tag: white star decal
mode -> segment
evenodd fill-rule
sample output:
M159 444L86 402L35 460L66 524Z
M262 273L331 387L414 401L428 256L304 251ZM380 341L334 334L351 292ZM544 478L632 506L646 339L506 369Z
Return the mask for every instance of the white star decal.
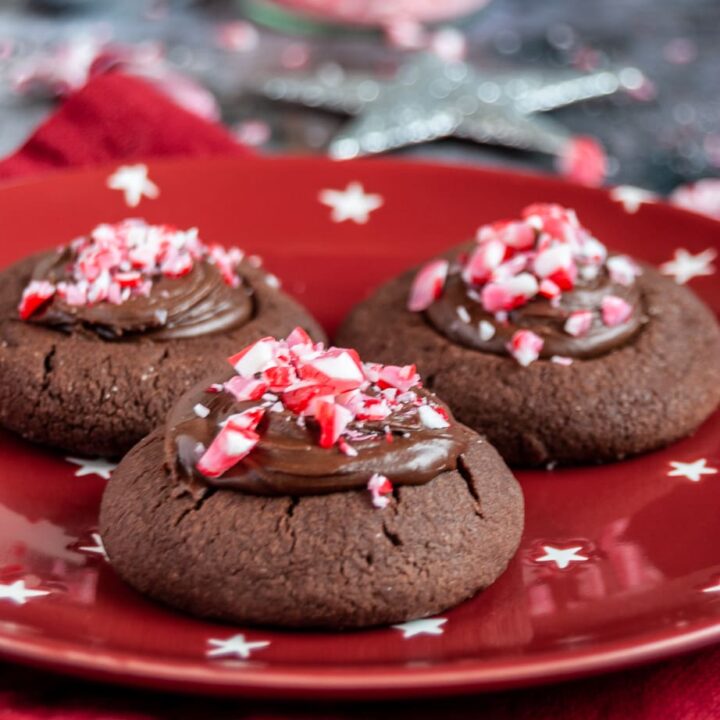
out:
M80 466L74 473L76 477L80 477L94 474L106 480L110 479L111 472L117 467L117 464L112 463L100 458L96 459L87 459L71 457L64 458L69 462Z
M702 589L702 593L720 593L720 577L714 583Z
M618 186L611 189L609 194L611 199L622 204L626 212L632 214L636 213L642 204L655 202L658 196L654 193L639 187L629 186Z
M226 639L209 639L208 644L212 647L207 652L207 656L211 658L230 657L234 656L243 659L248 659L253 651L270 645L270 641L258 641L250 642L246 640L244 634L239 634Z
M558 548L553 546L545 545L542 547L546 555L536 558L534 562L550 562L555 563L556 567L560 569L565 569L569 566L571 562L584 562L590 559L586 556L577 553L583 549L581 545L569 548Z
M377 194L369 194L365 193L363 186L360 182L350 182L345 190L325 189L318 194L320 202L332 208L331 218L333 222L339 223L347 220L351 220L359 224L364 224L368 221L370 213L383 205L383 197Z
M445 630L441 627L447 622L447 618L429 618L410 621L392 626L394 628L402 631L404 640L419 635L442 635Z
M149 179L147 166L143 164L120 166L107 180L107 188L123 191L126 204L131 207L137 207L143 196L153 199L159 196L159 187Z
M7 600L18 605L23 605L31 598L46 596L50 594L48 591L33 590L26 588L24 581L19 580L9 585L5 584L0 584L0 600Z
M661 272L666 275L673 275L677 284L684 284L695 277L712 275L715 271L712 261L716 258L717 254L716 249L710 248L696 255L693 255L681 247L675 251L673 260L666 262L660 266Z
M670 464L673 469L666 474L671 477L684 477L694 482L699 482L702 475L713 475L718 473L718 469L713 467L707 467L707 461L704 457L695 461L687 463L671 461Z
M107 561L109 561L101 536L96 532L91 535L92 540L95 544L91 546L78 547L79 551L89 554L99 555Z

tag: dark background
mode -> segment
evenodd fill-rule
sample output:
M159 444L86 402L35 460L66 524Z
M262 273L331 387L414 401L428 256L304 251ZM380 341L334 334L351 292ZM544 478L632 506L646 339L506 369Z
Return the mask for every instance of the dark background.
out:
M663 192L700 177L717 176L720 165L720 49L720 4L714 0L546 0L492 0L484 10L455 24L468 37L469 59L483 66L568 67L590 57L597 65L633 65L644 71L654 84L654 97L640 102L623 94L554 112L555 117L576 133L592 134L602 141L611 159L608 183L639 185ZM219 97L224 121L231 126L246 119L267 121L273 132L263 151L320 152L339 120L323 113L279 106L248 97L242 86L253 74L279 68L283 51L291 44L309 50L310 64L331 58L352 67L385 67L400 58L403 52L389 47L379 32L318 33L294 37L263 29L258 48L251 52L229 52L219 47L216 36L226 22L253 14L244 2L160 2L156 0L75 0L44 3L12 0L0 4L0 153L8 153L18 145L53 106L48 100L17 95L10 83L13 70L22 60L47 51L60 40L101 33L121 42L161 41L172 64L196 77ZM499 164L551 170L549 158L455 141L443 141L402 152L462 162Z

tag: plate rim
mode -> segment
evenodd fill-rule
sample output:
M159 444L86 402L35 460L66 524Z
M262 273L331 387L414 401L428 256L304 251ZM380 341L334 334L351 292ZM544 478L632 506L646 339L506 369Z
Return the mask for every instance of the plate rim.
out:
M568 652L558 659L547 653L533 655L531 660L519 663L517 656L491 661L457 660L447 663L430 664L426 667L399 667L395 665L378 665L356 669L319 666L313 671L292 665L265 666L254 668L204 663L197 661L179 662L138 659L137 655L126 651L96 652L78 648L74 643L56 640L37 642L13 639L0 635L0 657L33 667L119 685L130 685L193 694L213 694L238 697L275 698L280 690L284 698L302 700L359 700L400 699L412 691L413 697L445 696L497 691L548 684L631 668L696 651L720 641L720 620L695 623L684 627L682 633L664 632L646 633L642 642L616 641Z
M584 649L566 650L562 656L549 652L491 660L463 659L433 663L423 667L388 665L330 667L316 666L312 671L298 665L264 665L260 667L239 667L228 664L210 664L199 660L177 661L149 659L127 651L99 651L67 641L55 639L18 639L0 632L0 658L43 669L111 683L185 692L264 698L276 697L279 691L285 698L322 700L339 699L369 700L406 697L410 691L415 697L451 695L484 692L550 683L633 667L686 653L720 642L720 616L715 620L709 619L625 639L596 644ZM20 191L72 178L99 176L125 164L147 164L150 168L256 166L345 167L349 169L384 168L391 172L438 171L534 183L550 190L568 188L607 200L611 187L593 188L583 187L559 177L538 172L413 159L381 158L361 159L340 163L321 156L258 156L247 158L214 155L118 160L80 168L53 169L40 175L0 181L0 192L8 190ZM671 205L661 197L652 203L655 212L687 215L717 234L720 248L720 222L700 213Z

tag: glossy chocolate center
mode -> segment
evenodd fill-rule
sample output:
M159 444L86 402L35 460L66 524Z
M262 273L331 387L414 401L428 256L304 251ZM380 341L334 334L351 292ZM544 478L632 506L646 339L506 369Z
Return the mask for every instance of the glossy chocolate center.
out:
M199 458L218 432L221 424L229 416L259 405L256 401L238 402L227 392L211 393L199 388L186 396L175 408L168 418L165 447L167 465L178 482L234 489L257 495L298 495L321 494L367 487L369 478L376 473L386 476L393 484L414 485L426 483L444 471L456 469L458 457L466 446L459 425L451 418L447 428L431 429L422 423L416 406L412 402L401 406L381 422L351 422L346 436L357 455L346 455L337 447L323 448L318 445L318 428L312 418L301 418L285 409L275 412L269 407L257 429L261 439L250 454L219 478L206 478L195 469ZM208 411L206 417L199 417L194 408L198 403ZM419 396L432 397L433 403L440 404L435 397L423 390L416 390Z
M543 339L543 346L539 356L546 358L557 356L576 358L589 358L599 356L621 347L634 337L646 320L642 294L637 282L627 286L613 282L604 266L593 279L578 278L573 289L564 292L554 301L539 296L499 317L484 310L479 300L479 289L468 285L462 278L460 268L453 268L449 274L442 295L424 312L428 322L438 331L459 344L485 352L507 355L507 346L515 332L528 329ZM626 321L612 326L606 324L603 320L601 307L603 299L611 296L622 299L631 306L632 312ZM566 330L565 325L572 312L587 310L592 311L592 323L588 331L575 337Z
M179 278L161 277L156 278L148 295L133 297L119 304L106 301L73 306L56 294L42 311L31 317L29 321L69 332L91 332L107 340L132 339L149 335L154 339L173 339L193 337L230 330L242 325L252 318L255 310L252 289L243 279L237 287L232 287L225 282L216 266L204 260L197 260L189 274ZM71 279L72 252L69 248L45 255L38 263L33 274L33 280L46 280L55 284Z

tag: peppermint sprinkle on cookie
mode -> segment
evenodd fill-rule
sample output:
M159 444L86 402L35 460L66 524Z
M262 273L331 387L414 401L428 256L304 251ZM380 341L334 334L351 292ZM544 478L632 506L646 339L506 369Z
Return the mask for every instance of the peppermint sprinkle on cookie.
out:
M216 267L225 283L233 288L240 285L237 269L245 254L237 248L226 249L219 245L207 245L201 241L196 228L182 230L170 225L151 225L141 220L128 219L112 224L101 224L94 228L88 236L78 238L59 251L68 255L67 278L52 282L45 280L33 280L25 287L18 309L21 319L26 320L42 309L45 304L56 298L70 306L90 306L104 301L118 306L135 297L148 297L156 280L163 277L177 279L190 274L197 262L206 262Z
M425 393L416 392L421 388L420 378L414 365L401 366L363 363L353 348L324 347L323 343L314 343L302 328L296 328L284 341L269 337L261 338L227 359L236 374L219 386L237 402L256 404L221 420L216 435L197 462L196 469L207 478L218 478L249 455L261 441L266 425L266 412L290 414L288 418L304 428L311 419L316 443L320 448L353 457L359 453L353 442L374 439L394 442L396 433L406 439L408 433L441 430L450 427L450 416L446 409ZM195 416L208 417L207 408L201 403L194 406ZM402 418L401 427L392 427L395 412ZM217 385L207 389L211 395L217 395Z
M383 475L374 473L368 482L368 490L371 494L372 498L372 503L376 508L381 509L385 508L389 503L388 495L392 494L393 486L387 477Z
M625 299L634 297L632 292L623 290L634 285L641 272L640 266L626 255L609 256L605 246L580 224L574 211L556 204L536 203L525 207L519 219L503 220L483 225L478 230L474 247L459 257L459 264L450 265L443 259L431 260L417 272L409 294L408 309L415 312L429 310L430 317L436 324L433 305L441 299L451 305L443 311L446 318L453 305L457 317L466 324L474 317L478 320L476 348L480 349L499 332L504 333L503 342L509 354L525 367L538 359L544 346L549 357L559 345L558 335L580 338L600 330L600 323L593 323L596 316L609 326L630 322L636 307ZM606 296L605 307L579 308L576 297L565 299L565 295L594 283L611 284L613 295ZM480 311L480 318L465 304L456 304L466 297ZM545 317L551 326L545 327L537 321L539 317ZM538 310L522 310L531 303L537 303ZM458 339L450 326L451 338Z

